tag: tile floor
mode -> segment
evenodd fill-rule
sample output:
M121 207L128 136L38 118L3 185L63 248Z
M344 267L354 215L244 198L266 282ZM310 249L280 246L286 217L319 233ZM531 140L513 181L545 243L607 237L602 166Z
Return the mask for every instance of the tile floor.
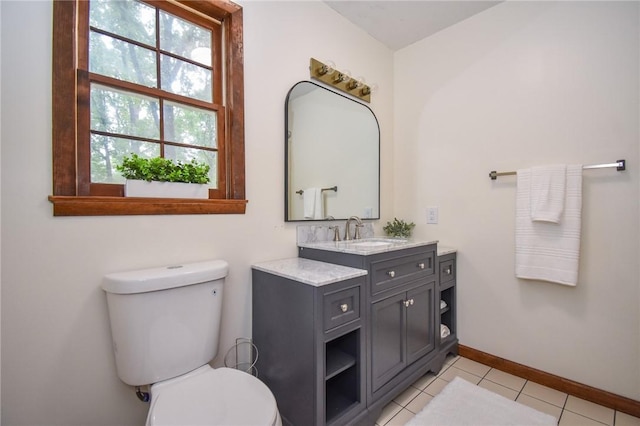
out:
M419 379L407 390L386 406L376 424L380 426L402 426L425 406L450 381L457 376L494 392L543 412L548 413L559 419L559 426L600 426L604 425L615 426L640 426L640 419L612 409L592 403L487 366L463 357L449 357L438 375L428 374Z

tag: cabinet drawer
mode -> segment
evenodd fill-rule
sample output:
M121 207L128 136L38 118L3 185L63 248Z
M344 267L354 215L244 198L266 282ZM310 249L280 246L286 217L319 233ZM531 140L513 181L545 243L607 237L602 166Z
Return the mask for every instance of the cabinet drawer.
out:
M402 284L419 277L431 275L435 272L434 265L435 253L432 251L426 252L378 262L372 262L371 267L371 290L372 294L376 294Z
M360 317L360 287L358 286L330 293L324 294L324 331L328 330L357 319Z
M455 263L454 258L450 260L440 262L439 266L440 276L439 281L441 285L449 282L455 280Z

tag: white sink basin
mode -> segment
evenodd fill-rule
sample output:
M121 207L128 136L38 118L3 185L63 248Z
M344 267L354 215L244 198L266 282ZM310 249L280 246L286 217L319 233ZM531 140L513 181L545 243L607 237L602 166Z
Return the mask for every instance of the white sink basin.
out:
M390 242L380 241L357 241L352 243L352 246L372 248L387 246L389 246L393 243Z
M401 244L407 242L407 240L394 238L366 238L368 239L352 240L337 242L336 244L341 247L357 249L372 249L388 247L395 245Z
M390 251L436 243L438 241L411 241L407 239L386 237L371 237L357 240L337 241L327 241L299 244L302 249L307 248L324 250L363 255L368 255Z

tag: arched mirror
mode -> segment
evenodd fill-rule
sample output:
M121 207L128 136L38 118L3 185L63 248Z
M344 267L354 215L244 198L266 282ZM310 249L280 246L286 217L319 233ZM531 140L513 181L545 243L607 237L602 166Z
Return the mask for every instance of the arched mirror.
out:
M380 159L380 132L378 122L372 110L363 104L308 81L302 81L293 86L287 96L285 104L285 221L344 219L354 215L364 218L379 219Z

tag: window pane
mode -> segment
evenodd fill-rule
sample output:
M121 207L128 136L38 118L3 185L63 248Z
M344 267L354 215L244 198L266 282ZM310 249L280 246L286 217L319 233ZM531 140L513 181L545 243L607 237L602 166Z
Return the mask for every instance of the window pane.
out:
M102 85L91 84L91 130L155 139L159 139L159 103L157 99L107 87Z
M165 147L165 158L169 158L175 161L189 162L193 159L199 162L207 164L210 166L209 177L210 179L209 188L218 188L217 171L217 152L208 151L191 148L186 148L167 145Z
M163 11L160 11L160 49L174 54L200 63L207 66L211 66L211 30L207 29L174 16Z
M155 35L156 31L155 24L155 8L149 6L137 1L129 0L120 0L116 1L110 0L90 0L90 25L101 29L151 46L155 46Z
M91 181L95 183L123 183L125 179L120 174L116 169L116 165L121 163L123 157L134 153L141 157L148 158L152 158L160 156L160 145L155 143L145 142L138 141L92 134L91 139Z
M212 71L193 64L164 55L161 55L161 73L162 89L175 94L186 96L209 102L212 102Z
M172 102L164 101L164 134L165 140L186 144L215 148L217 147L217 117L216 112L187 106Z
M89 68L91 72L142 85L149 87L157 87L157 80L156 57L155 52L130 43L121 41L98 33L90 32L90 45Z

